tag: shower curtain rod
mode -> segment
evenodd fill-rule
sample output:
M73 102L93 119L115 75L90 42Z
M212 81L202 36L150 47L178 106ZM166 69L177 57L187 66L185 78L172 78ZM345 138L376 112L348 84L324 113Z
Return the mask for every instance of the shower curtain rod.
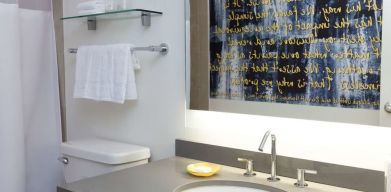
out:
M131 51L147 51L156 52L160 52L160 54L165 55L168 53L169 49L168 44L164 43L161 44L157 46L140 47L135 47L130 50ZM72 53L77 53L78 49L79 48L71 48L67 50L69 51L67 52Z

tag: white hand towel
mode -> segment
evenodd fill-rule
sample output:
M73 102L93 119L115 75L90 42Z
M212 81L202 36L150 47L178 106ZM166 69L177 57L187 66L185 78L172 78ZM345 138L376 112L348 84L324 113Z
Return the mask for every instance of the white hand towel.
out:
M125 95L126 100L136 100L137 98L137 90L135 80L135 70L139 70L140 68L139 62L137 57L135 56L134 51L132 51L128 53L130 53L129 62L128 60L129 68L128 81L126 91L126 97ZM134 45L130 45L130 48L133 49L134 47Z
M87 10L82 10L78 11L78 14L81 15L88 15L93 14L104 13L105 11L105 10L103 7L102 9L98 8L97 9Z
M137 99L137 95L134 70L134 65L132 62L132 56L130 50L133 45L125 44L116 44L118 45L96 46L83 46L78 49L77 57L76 72L74 91L74 98L81 98L90 99L98 101L107 101L117 103L124 103L126 99Z
M80 10L91 10L99 8L103 8L105 7L105 3L104 0L92 0L94 1L89 1L80 3L77 5L77 9Z

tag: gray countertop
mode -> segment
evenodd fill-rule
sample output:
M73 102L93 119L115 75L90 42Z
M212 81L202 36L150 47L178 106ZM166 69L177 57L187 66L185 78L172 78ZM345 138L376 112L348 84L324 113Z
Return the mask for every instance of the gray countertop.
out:
M63 191L80 192L173 192L177 187L194 182L208 180L227 180L242 181L267 185L287 191L292 192L357 192L357 191L308 182L309 183L309 187L305 189L300 189L293 186L294 179L282 177L280 182L272 183L266 181L268 174L261 173L257 172L257 176L249 178L242 175L245 170L226 166L223 166L217 175L207 178L200 178L189 175L186 171L186 167L188 164L200 162L199 161L180 157L174 157L162 160L112 173L79 181L58 187L66 190Z

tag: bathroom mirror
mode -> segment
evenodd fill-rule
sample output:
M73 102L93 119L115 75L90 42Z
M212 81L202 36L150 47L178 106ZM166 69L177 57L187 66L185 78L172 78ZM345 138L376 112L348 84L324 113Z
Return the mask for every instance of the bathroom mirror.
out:
M386 90L388 95L383 94L385 84L384 70L391 72L387 67L380 65L389 57L381 52L389 47L384 45L387 39L382 38L382 34L389 28L383 26L383 0L354 0L334 1L312 0L187 0L186 27L188 53L187 60L188 108L194 110L205 110L295 118L372 125L391 125L382 123L385 117L389 123L391 118L385 110L386 96L391 96Z

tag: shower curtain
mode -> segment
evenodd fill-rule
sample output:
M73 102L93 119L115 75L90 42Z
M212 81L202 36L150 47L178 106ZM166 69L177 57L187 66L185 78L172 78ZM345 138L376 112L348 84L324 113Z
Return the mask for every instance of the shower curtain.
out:
M0 192L55 192L57 184L63 181L62 177L61 164L56 160L59 155L59 148L61 140L58 87L56 56L53 23L49 0L4 0L0 0Z

